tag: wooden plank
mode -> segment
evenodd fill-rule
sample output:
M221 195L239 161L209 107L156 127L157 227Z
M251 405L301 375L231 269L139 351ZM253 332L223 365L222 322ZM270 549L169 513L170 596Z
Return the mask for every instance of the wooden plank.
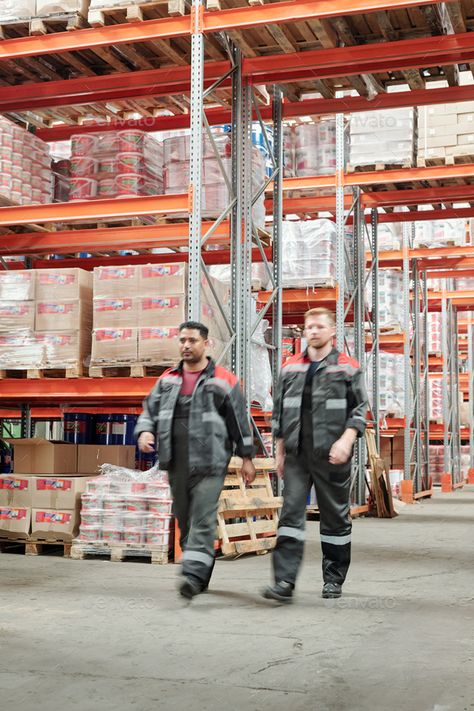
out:
M253 530L256 535L263 534L272 534L276 535L277 529L277 522L270 519L263 519L261 520L257 520L253 522ZM247 522L243 523L230 523L226 524L226 532L229 538L248 536L248 529Z
M254 496L235 498L228 497L225 492L225 497L219 500L219 512L224 513L224 512L243 511L257 511L260 509L274 509L281 508L283 504L283 497L276 497L272 498L267 496L264 497Z

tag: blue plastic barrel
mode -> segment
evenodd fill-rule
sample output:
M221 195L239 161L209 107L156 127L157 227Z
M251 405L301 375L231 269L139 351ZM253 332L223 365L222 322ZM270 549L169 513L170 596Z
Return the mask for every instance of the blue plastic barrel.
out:
M97 415L95 419L95 444L104 445L109 445L114 444L112 436L112 431L113 415L107 414L102 415Z
M0 474L7 474L11 472L12 468L12 449L9 444L0 439Z
M137 419L137 416L132 414L114 414L112 417L111 436L112 440L111 444L124 445L131 445L135 444L134 431Z
M76 444L89 444L93 443L94 422L94 416L87 413L64 413L64 441Z

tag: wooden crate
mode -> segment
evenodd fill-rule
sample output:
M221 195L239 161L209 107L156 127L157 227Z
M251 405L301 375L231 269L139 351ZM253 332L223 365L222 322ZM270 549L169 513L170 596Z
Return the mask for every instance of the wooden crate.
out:
M254 461L257 471L255 481L247 487L240 473L241 461L234 457L230 464L229 469L219 501L218 516L218 528L217 533L221 550L224 555L238 555L251 552L264 553L275 546L280 509L283 501L281 497L275 497L273 491L269 472L275 469L274 459L258 459Z

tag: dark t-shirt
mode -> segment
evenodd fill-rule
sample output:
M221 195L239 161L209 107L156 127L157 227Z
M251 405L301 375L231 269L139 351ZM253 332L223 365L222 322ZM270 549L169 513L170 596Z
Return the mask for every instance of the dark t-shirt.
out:
M319 361L312 361L309 367L305 381L304 390L303 389L302 408L303 411L311 411L312 405L312 382L313 378L319 369L321 365L325 360L324 358Z

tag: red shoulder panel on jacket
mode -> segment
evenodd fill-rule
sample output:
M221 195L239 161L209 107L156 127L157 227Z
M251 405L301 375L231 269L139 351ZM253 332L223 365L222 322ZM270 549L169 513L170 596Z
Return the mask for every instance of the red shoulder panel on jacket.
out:
M361 367L358 361L344 353L339 353L338 360L338 364L348 364L355 368L359 369Z
M176 370L173 366L172 368L169 368L162 373L159 377L158 380L160 380L165 377L169 376L178 378L181 377L178 372L173 372Z
M215 368L215 377L219 378L226 381L233 387L238 383L237 377L231 372L222 366L217 365Z
M303 352L299 352L301 353L292 356L288 359L286 361L283 367L284 367L289 364L294 364L304 362L306 361L305 353Z

